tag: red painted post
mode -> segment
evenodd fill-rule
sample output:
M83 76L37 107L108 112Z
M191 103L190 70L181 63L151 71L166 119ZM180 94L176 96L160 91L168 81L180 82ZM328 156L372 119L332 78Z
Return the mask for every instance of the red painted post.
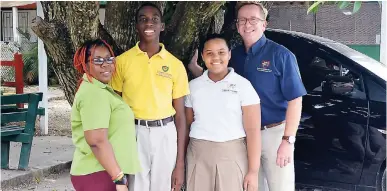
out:
M22 54L16 53L14 54L14 58L15 76L15 82L16 94L23 94L24 85L23 72L24 64L22 58ZM20 108L24 108L24 104L19 104L18 107Z
M14 56L14 60L12 61L1 61L1 65L3 66L7 66L14 67L14 72L15 70L14 77L15 81L13 82L6 81L2 83L2 86L11 87L15 87L16 91L16 94L23 94L24 85L23 72L24 65L21 54L15 53ZM22 104L18 104L19 109L20 108L24 108L24 105Z
M22 59L22 55L17 53L14 54L14 58L15 76L15 80L16 94L22 94L23 92L24 85L23 74L23 70L24 64Z

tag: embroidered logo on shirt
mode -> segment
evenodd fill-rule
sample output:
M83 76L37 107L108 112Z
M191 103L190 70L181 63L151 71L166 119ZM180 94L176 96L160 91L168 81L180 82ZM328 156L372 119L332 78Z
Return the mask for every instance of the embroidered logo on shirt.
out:
M162 66L162 70L165 72L167 72L169 69L169 67L167 66Z
M230 84L229 83L228 88L234 90L236 88L236 84Z
M270 61L263 61L262 64L262 68L263 68L267 69L270 65Z
M263 72L272 72L272 70L270 69L268 69L270 65L270 61L262 61L261 66L262 67L258 67L257 70Z
M172 75L168 73L167 73L169 69L169 67L167 66L162 66L162 71L158 70L160 71L157 71L157 75L163 77L167 78L172 79Z
M228 84L226 88L221 90L223 91L221 92L230 92L235 94L238 93L237 89L236 88L236 84Z

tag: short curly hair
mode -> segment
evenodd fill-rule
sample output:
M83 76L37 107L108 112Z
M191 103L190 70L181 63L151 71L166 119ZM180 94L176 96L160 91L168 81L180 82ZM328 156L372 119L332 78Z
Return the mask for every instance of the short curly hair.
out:
M268 13L267 9L265 8L263 4L257 1L239 1L241 2L237 2L236 7L236 12L235 10L236 16L237 18L238 14L238 13L240 9L244 6L249 5L254 5L258 6L261 10L261 15L265 21L267 19Z
M136 16L135 20L137 24L138 21L139 13L142 8L147 7L152 7L156 9L157 9L157 10L160 15L160 18L162 22L163 20L163 15L161 10L160 7L159 8L156 4L148 2L146 2L142 4L136 11Z

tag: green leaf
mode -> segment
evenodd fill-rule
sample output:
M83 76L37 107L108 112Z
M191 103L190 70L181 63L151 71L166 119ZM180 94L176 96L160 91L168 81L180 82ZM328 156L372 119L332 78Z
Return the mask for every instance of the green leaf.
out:
M357 13L355 12L359 11L360 7L361 9L362 2L361 1L357 1L354 3L353 12L353 13Z
M318 11L320 7L321 6L316 6L312 11L315 15Z
M339 8L341 9L345 9L343 8L349 7L347 6L351 3L348 1L343 1L339 3Z
M318 9L319 4L323 3L323 1L317 1L315 2L308 8L307 13L308 14L311 12L316 13Z

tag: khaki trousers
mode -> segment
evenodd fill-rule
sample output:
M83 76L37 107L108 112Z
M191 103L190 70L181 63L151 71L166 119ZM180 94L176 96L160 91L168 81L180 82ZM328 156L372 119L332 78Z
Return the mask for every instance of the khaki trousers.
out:
M294 162L294 158L292 155L292 162L281 168L276 164L277 154L278 149L282 141L282 137L284 133L285 127L285 122L283 124L270 128L261 131L261 143L262 147L261 160L261 164L259 172L259 191L295 191L295 183ZM293 154L294 152L294 144L293 146Z
M136 125L137 148L139 153L139 158L141 165L142 171L129 178L129 191L171 191L171 176L176 163L177 151L177 131L174 122L170 122L162 127L148 127L137 124Z

